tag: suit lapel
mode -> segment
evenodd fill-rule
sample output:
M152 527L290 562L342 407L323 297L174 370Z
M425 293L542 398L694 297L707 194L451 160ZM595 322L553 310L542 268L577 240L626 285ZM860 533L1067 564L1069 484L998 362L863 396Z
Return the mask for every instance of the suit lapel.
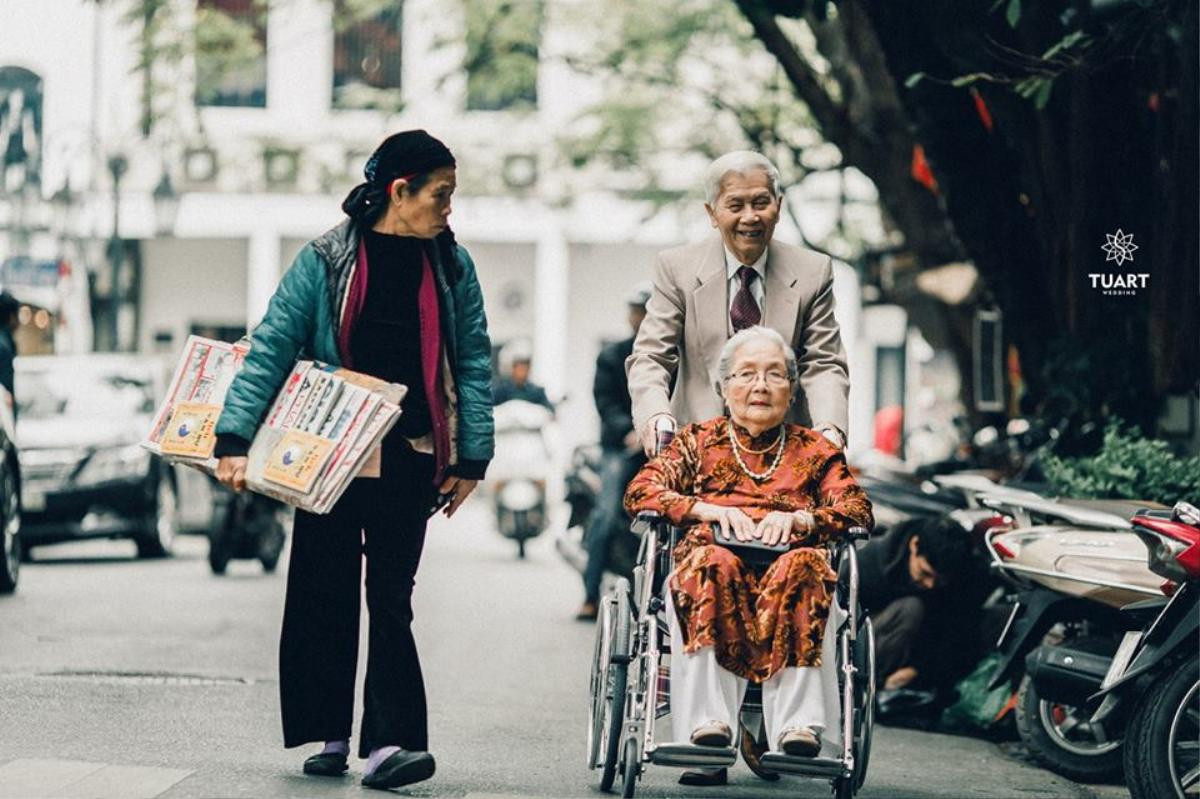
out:
M797 277L794 271L793 265L779 247L772 243L769 248L766 266L765 297L765 306L762 324L776 330L787 342L794 343L801 300L801 293L797 285Z
M698 284L693 293L703 352L716 354L731 333L728 310L728 293L724 249L719 237L713 240L705 251L696 274Z

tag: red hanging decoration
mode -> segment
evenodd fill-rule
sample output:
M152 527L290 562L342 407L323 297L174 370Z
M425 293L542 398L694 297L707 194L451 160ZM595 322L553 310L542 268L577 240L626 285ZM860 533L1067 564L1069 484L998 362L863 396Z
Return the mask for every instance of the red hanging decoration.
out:
M938 195L938 186L924 152L923 147L919 144L915 144L913 150L911 172L912 178L933 193Z
M973 87L970 90L976 111L985 129L990 133L994 130L994 122L989 109L978 90Z

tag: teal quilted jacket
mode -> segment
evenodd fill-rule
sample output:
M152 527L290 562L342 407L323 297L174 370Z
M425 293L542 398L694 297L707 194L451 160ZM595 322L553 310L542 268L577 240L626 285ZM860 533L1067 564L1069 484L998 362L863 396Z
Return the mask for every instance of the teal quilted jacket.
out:
M337 344L344 291L355 266L359 235L348 220L304 247L279 283L261 322L251 334L251 347L243 367L229 389L216 431L219 436L232 435L251 441L266 412L297 358L310 358L340 367L342 361ZM491 349L482 295L473 262L465 249L458 246L456 268L448 269L433 259L439 291L443 335L457 399L457 452L451 454L451 462L463 476L480 476L495 452L491 394Z

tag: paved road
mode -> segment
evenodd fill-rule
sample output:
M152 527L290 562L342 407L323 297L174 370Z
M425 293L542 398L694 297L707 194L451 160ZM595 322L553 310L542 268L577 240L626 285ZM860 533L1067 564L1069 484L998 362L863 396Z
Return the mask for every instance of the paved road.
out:
M282 575L264 576L256 563L235 561L224 579L208 574L203 539L184 539L179 557L166 562L138 562L128 542L83 543L44 549L26 566L18 595L0 599L0 799L140 799L316 797L363 797L357 776L320 780L299 775L304 750L282 750L277 719L276 645L283 590ZM581 763L592 630L569 619L580 597L578 579L555 555L548 540L535 542L525 563L515 560L513 549L491 532L485 504L476 504L432 528L417 586L416 622L431 702L431 739L440 769L434 780L399 794L456 798L599 797ZM1022 763L986 741L881 728L864 797L915 799L986 797L1125 797L1124 788L1079 786ZM765 785L739 765L720 792L678 787L676 771L652 768L640 783L639 797L828 797L827 783L797 780Z

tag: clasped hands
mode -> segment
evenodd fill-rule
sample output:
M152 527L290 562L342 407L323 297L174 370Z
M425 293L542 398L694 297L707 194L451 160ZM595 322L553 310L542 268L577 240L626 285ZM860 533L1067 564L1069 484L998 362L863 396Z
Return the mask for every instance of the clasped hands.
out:
M812 531L816 522L812 513L804 510L792 511L772 511L757 523L740 508L724 506L698 501L693 505L690 515L700 521L719 525L721 535L727 540L734 538L741 542L757 539L772 547Z

